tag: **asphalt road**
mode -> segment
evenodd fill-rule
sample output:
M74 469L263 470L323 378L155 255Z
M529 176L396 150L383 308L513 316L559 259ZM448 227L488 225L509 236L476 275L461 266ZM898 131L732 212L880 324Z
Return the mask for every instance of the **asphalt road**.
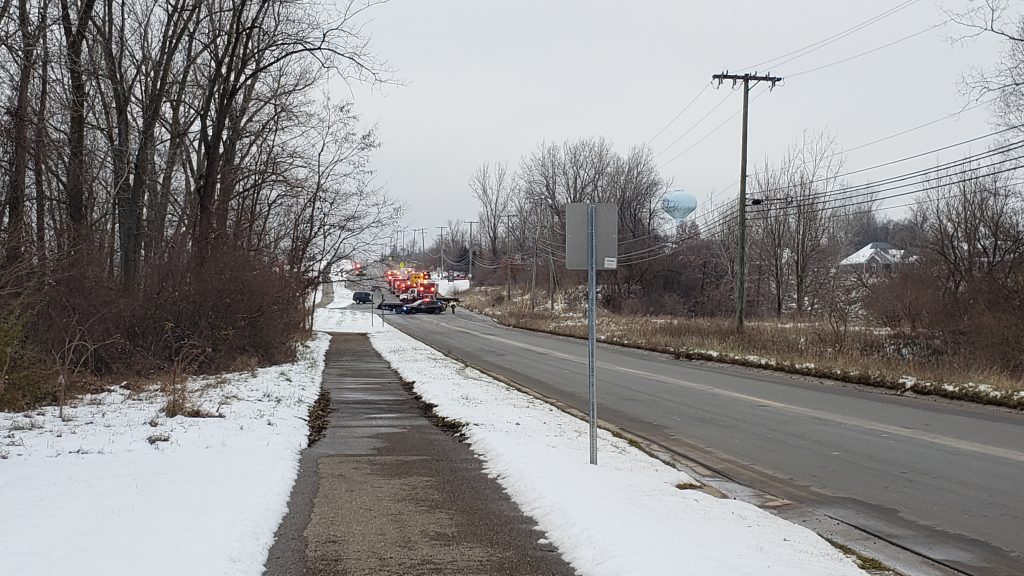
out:
M967 574L990 576L1024 574L1024 416L999 409L954 402L900 396L874 389L715 364L680 361L666 355L602 345L597 352L599 417L703 463L747 485L807 506ZM388 316L389 323L435 348L577 408L586 411L586 342L507 328L461 309L456 315Z

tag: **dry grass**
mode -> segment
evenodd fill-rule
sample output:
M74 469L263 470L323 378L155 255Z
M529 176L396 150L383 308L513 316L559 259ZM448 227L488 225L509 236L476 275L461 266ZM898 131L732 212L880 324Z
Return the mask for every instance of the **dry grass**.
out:
M327 389L322 387L316 400L310 407L308 417L308 424L309 428L307 440L307 446L311 446L324 437L329 423L329 419L331 399L330 393Z
M598 337L603 342L671 354L683 359L716 361L888 388L903 392L931 394L1024 409L1024 376L1017 374L1007 374L976 363L969 358L941 356L927 340L893 335L882 329L866 326L835 329L826 324L808 323L797 324L758 321L750 323L742 333L737 332L731 320L712 318L685 318L666 316L619 315L601 311L598 316ZM504 325L584 339L587 334L586 319L581 311L528 310L521 296L506 304L503 293L477 288L461 296L464 307L492 316Z

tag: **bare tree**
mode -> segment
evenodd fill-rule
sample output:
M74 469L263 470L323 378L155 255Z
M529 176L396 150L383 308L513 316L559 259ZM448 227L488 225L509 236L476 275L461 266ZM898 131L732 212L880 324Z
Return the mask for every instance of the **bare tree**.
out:
M310 0L56 0L0 0L0 59L10 74L0 78L0 98L7 103L0 148L0 272L8 281L15 272L37 290L41 310L60 302L68 312L56 317L18 308L18 318L30 323L23 339L38 362L67 366L65 350L81 350L74 318L92 317L93 310L104 309L104 320L90 328L90 338L132 343L95 351L99 370L169 351L163 326L173 324L175 337L190 340L199 332L211 351L263 322L277 323L258 347L269 357L290 350L290 341L301 332L294 313L304 306L306 292L336 260L369 253L403 208L372 185L368 156L378 145L373 131L361 131L350 103L328 103L322 92L331 78L349 82L389 82L391 74L369 49L360 27L363 13L380 2L341 2L335 9ZM238 301L217 305L218 291L235 291Z
M990 35L1001 40L1000 61L988 68L976 68L964 76L963 83L966 93L973 99L981 101L994 96L993 106L997 122L1006 128L1016 128L1018 135L1024 124L1024 12L1019 11L1019 4L1008 0L971 0L965 10L947 10L949 17L967 31L967 37Z
M32 81L36 66L36 46L41 25L33 27L28 0L18 0L18 25L20 40L19 50L14 53L16 59L20 60L15 102L12 111L12 130L13 148L11 174L8 179L7 202L7 235L5 245L5 267L12 267L18 264L25 250L28 238L25 214L26 180L29 158L30 138L30 108L29 95Z
M921 203L914 208L913 217L923 236L920 248L925 254L933 257L948 296L959 298L968 284L978 280L1001 283L1012 279L1021 272L1024 261L1024 198L1019 187L1013 185L1008 174L997 171L976 169L969 178L959 173L945 177L944 185L925 192Z
M514 188L512 178L509 172L507 164L496 163L492 165L483 164L474 172L469 181L469 186L478 202L480 211L478 216L480 235L486 243L493 259L497 259L499 252L499 242L503 228L503 220L511 208Z
M751 231L751 249L757 260L766 268L772 294L773 311L777 319L781 317L792 285L790 244L792 236L792 221L786 209L791 202L786 192L782 175L788 170L781 165L774 168L767 159L762 168L755 176L753 191L766 207L762 216L755 221ZM781 162L786 164L792 156L788 154Z
M60 0L61 23L65 41L65 55L69 82L67 107L68 127L68 151L66 185L68 216L70 227L70 244L73 250L81 250L88 237L90 225L87 218L89 209L86 199L86 103L88 96L87 80L83 66L83 51L87 33L91 25L96 0L82 0L72 7L71 0Z

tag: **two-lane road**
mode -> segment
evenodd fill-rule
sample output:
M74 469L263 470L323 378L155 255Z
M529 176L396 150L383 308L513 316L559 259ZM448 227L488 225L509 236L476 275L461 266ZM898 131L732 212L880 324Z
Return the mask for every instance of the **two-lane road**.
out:
M666 355L601 345L598 352L599 417L705 463L755 488L804 504L968 574L989 576L1024 574L1024 416L997 409L886 394L881 391L728 366L680 361ZM581 410L586 410L586 345L583 341L505 328L484 317L459 310L457 316L388 316L391 325L442 351Z

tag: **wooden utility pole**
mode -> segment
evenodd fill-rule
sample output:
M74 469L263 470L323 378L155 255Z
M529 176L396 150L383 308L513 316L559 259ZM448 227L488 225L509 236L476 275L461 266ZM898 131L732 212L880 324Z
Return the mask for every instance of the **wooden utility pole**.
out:
M421 246L424 262L428 255L426 251L425 244L425 230L428 228L419 228L417 229L412 229L413 235L412 241L413 249L415 251L415 237L416 233L420 233L421 237ZM416 266L419 267L418 257Z
M532 312L536 307L536 297L535 293L538 262L538 253L540 232L541 228L540 217L540 212L538 209L536 220L536 229L533 262L531 277L530 298L530 308Z
M473 273L473 260L474 254L473 231L473 226L479 222L475 221L468 221L469 227L469 258L468 279L470 280L470 284L472 287Z
M413 229L413 243L415 240L415 233L419 232L421 235L421 243L422 251L426 256L425 239L425 230L428 228L420 228L418 229Z
M549 254L549 285L548 289L549 299L549 309L552 313L554 310L555 282L555 276L553 254Z
M511 220L514 215L508 214L504 216L507 219L506 230L506 302L511 302Z
M743 97L742 121L741 156L738 209L738 251L736 297L736 316L737 330L742 331L744 327L746 288L746 253L747 249L746 234L746 204L748 121L748 114L749 94L751 83L769 82L771 88L784 79L780 77L774 77L770 75L746 74L732 74L726 73L712 75L713 81L717 81L719 88L725 80L731 80L734 87L738 82L742 82Z
M440 269L441 277L444 278L445 276L444 251L444 240L443 231L447 226L436 226L440 231Z

